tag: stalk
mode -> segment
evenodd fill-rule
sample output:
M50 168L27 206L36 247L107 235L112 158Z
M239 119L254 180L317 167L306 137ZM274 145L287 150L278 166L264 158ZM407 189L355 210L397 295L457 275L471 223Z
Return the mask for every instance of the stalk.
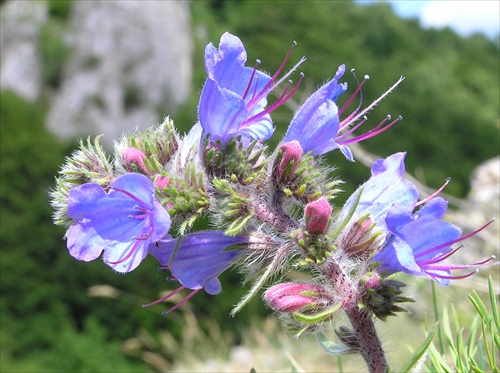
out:
M346 313L351 323L358 341L359 351L363 357L370 373L384 373L388 371L388 365L382 345L376 331L373 318L370 312L365 309L359 308L358 304L360 303L361 295L356 286L354 286L349 278L336 262L329 262L320 268L325 276L342 297L343 299L342 307Z

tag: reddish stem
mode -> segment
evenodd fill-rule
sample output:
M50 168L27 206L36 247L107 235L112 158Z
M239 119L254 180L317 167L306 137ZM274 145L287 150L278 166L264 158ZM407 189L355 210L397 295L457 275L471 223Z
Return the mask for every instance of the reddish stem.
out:
M329 262L321 268L326 278L330 279L331 283L343 298L343 307L353 327L354 331L359 343L360 352L364 359L371 373L384 373L388 371L388 365L381 342L377 335L372 314L365 309L359 308L358 304L360 301L361 295L358 290L351 282L349 278L335 262Z

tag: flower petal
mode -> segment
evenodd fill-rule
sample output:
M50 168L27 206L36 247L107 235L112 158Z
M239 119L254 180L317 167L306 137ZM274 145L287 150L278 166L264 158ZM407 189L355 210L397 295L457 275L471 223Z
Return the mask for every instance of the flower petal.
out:
M295 140L299 141L305 153L310 151L315 155L321 155L340 147L335 140L339 129L340 123L338 112L338 108L335 102L338 98L348 87L345 83L339 84L338 81L345 70L345 65L339 66L339 68L333 80L326 83L308 98L295 114L291 122L288 130L283 142L287 142ZM344 149L343 152L348 155L351 152Z
M217 283L212 281L225 270L230 267L234 259L240 255L240 251L226 251L227 247L248 241L247 237L229 237L218 231L201 231L182 237L178 250L173 258L173 262L170 268L173 275L178 279L181 284L190 289L196 290L204 287L206 291L210 293L217 289ZM150 244L150 252L163 266L169 266L178 239L170 238L158 242L158 245Z
M103 250L106 244L104 240L100 237L92 227L88 227L81 223L76 223L70 227L67 233L67 246L71 256L79 260L86 261L86 262L91 261L99 257Z

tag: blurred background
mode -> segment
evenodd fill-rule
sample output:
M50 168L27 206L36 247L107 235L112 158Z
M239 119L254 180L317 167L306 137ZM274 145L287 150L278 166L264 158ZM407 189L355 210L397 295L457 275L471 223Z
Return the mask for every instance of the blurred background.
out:
M181 133L187 132L197 119L197 102L205 77L203 60L205 44L212 41L217 47L221 33L228 31L242 38L248 53L248 66L261 59L261 69L274 73L294 40L298 43L289 65L306 55L308 60L299 67L306 75L297 95L274 115L276 132L269 144L272 149L284 133L296 107L344 63L360 77L368 74L371 78L363 89L365 104L375 99L404 74L405 82L372 112L365 127L377 125L388 113L405 119L387 132L355 147L357 162L351 165L336 151L327 158L345 182L346 196L338 199L337 208L356 187L369 177L369 164L377 157L385 157L397 151L407 151L407 170L422 187L423 195L440 187L449 176L453 180L445 191L452 207L448 218L469 233L499 214L500 143L498 2L446 1L363 2L347 1L85 1L81 0L1 1L1 182L0 261L1 289L1 371L6 372L66 372L247 371L331 371L337 369L337 358L324 354L312 338L292 339L257 298L233 319L227 314L247 289L236 272L222 275L223 292L215 298L201 292L179 310L163 318L160 312L171 307L172 302L145 309L140 306L156 299L174 285L167 283L152 259L133 272L122 277L98 260L89 264L76 261L67 254L63 230L52 225L48 194L64 158L76 149L78 138L100 135L109 151L121 133L154 125L167 115L173 118ZM410 306L410 312L379 325L391 362L401 364L424 338L425 325L432 321L429 280L409 279L408 293L418 301ZM500 278L498 265L438 292L442 305L454 302L465 326L472 306L465 295L473 289L483 293L486 287L485 276L492 275L497 285ZM499 226L498 221L468 242L457 260L469 263L498 252ZM363 369L362 360L348 357L340 361L346 371ZM353 75L345 73L352 93L356 85ZM339 99L340 105L348 98L349 92Z

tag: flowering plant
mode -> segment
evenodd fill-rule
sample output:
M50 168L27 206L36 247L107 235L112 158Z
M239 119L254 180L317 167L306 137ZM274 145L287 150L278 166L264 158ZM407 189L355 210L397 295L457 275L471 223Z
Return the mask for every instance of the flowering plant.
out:
M247 57L243 44L236 36L226 33L221 38L218 50L212 43L206 47L205 62L208 77L202 91L199 106L199 121L186 136L179 136L169 118L157 127L125 136L116 146L113 162L106 157L98 141L83 143L62 168L52 195L55 223L67 227L67 245L71 256L86 261L96 259L104 250L103 261L118 272L133 271L148 253L157 259L162 270L168 270L181 287L151 304L160 302L185 289L192 291L171 310L178 308L201 289L214 296L223 288L217 276L232 266L238 266L249 278L258 275L249 292L231 311L234 316L264 286L271 285L264 293L264 301L300 334L315 333L324 349L333 353L360 353L371 372L386 372L388 365L374 325L374 318L382 320L404 310L402 304L413 300L403 295L404 284L392 276L399 272L428 277L445 286L451 281L472 275L478 267L486 265L492 258L470 264L451 264L446 261L459 249L451 246L478 232L462 236L460 229L443 219L448 203L436 193L421 201L415 185L405 178L405 153L397 153L373 163L370 179L357 189L337 214L333 213L336 195L340 192L341 180L329 178L329 170L319 161L322 155L337 149L350 161L355 160L349 145L378 135L399 121L386 118L373 128L360 135L352 134L367 121L366 113L401 82L401 78L375 102L363 109L360 92L367 79L363 80L345 104L339 108L336 101L347 91L347 83L340 82L346 67L340 66L333 78L313 93L295 113L285 136L275 150L270 152L265 143L273 134L272 111L290 99L300 85L302 74L296 84L289 83L275 102L268 106L267 96L304 62L304 57L287 73L282 72L292 52L292 47L277 72L272 76L245 65ZM323 331L331 326L335 315L344 311L351 326L333 325L338 339L335 349ZM304 272L310 279L303 281L285 281L283 274L291 269ZM212 230L194 231L194 222L208 216ZM343 114L359 96L360 104L342 119ZM454 274L455 270L474 269L465 274Z

